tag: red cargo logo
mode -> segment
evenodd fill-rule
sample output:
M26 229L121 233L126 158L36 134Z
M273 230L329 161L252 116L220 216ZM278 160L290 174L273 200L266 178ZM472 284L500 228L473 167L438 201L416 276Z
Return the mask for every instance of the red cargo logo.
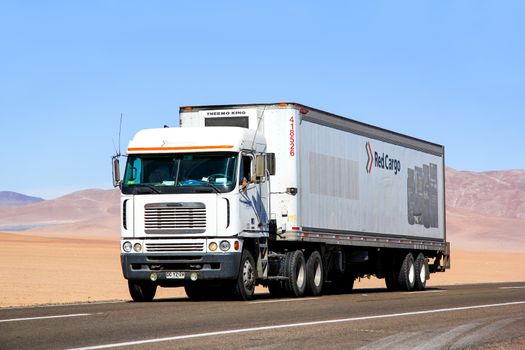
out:
M367 173L370 174L372 170L372 167L374 167L394 172L394 175L397 175L401 170L401 162L397 159L392 158L389 154L373 152L371 148L370 142L367 142L365 146L367 154L368 159L367 163L366 168Z

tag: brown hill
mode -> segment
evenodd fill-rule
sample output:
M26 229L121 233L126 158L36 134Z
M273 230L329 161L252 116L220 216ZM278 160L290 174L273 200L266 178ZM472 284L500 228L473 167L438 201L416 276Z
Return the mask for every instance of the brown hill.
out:
M10 207L0 208L0 225L16 225L51 224L73 222L97 218L107 215L118 215L119 211L119 192L116 190L109 190L91 189L75 192L55 199L27 205L20 207Z
M27 234L46 236L82 238L101 238L118 239L120 233L119 228L120 195L118 190L109 190L91 189L72 193L56 199L18 207L8 207L0 208L0 227L18 227L22 228L35 227L21 232Z
M525 170L518 170L483 172L478 173L474 172L458 171L447 167L446 174L447 238L454 247L471 250L475 249L492 250L521 251L525 250Z
M525 170L516 170L484 172L479 173L463 171L457 171L448 167L446 170L446 202L447 208L460 208L469 210L473 212L487 215L523 219L525 219Z

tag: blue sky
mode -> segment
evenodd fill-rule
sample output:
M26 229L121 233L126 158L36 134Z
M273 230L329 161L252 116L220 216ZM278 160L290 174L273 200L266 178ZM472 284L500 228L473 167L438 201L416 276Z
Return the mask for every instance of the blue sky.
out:
M0 3L0 189L51 198L79 189L112 187L110 159L118 136L119 116L123 112L122 148L133 134L140 129L178 124L178 107L182 105L217 104L293 101L445 145L447 165L456 169L478 171L524 168L525 133L525 1L509 1L281 1L8 1Z

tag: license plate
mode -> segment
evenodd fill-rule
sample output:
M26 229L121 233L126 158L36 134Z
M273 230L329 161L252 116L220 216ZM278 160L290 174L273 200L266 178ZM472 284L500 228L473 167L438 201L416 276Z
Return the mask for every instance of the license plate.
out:
M185 272L166 272L166 278L169 279L184 279L185 277Z

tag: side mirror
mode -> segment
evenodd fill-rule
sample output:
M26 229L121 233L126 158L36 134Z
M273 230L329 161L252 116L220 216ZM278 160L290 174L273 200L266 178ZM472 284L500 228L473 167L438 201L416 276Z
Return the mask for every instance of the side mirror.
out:
M261 182L265 176L267 174L265 173L266 167L266 162L265 155L260 154L262 155L256 155L255 164L255 181L257 182Z
M121 181L120 174L120 166L118 157L114 156L113 159L112 173L113 177L113 185L114 187L118 187L119 186Z
M267 159L267 169L269 174L271 175L275 175L276 173L276 162L275 153L267 153L266 157Z

